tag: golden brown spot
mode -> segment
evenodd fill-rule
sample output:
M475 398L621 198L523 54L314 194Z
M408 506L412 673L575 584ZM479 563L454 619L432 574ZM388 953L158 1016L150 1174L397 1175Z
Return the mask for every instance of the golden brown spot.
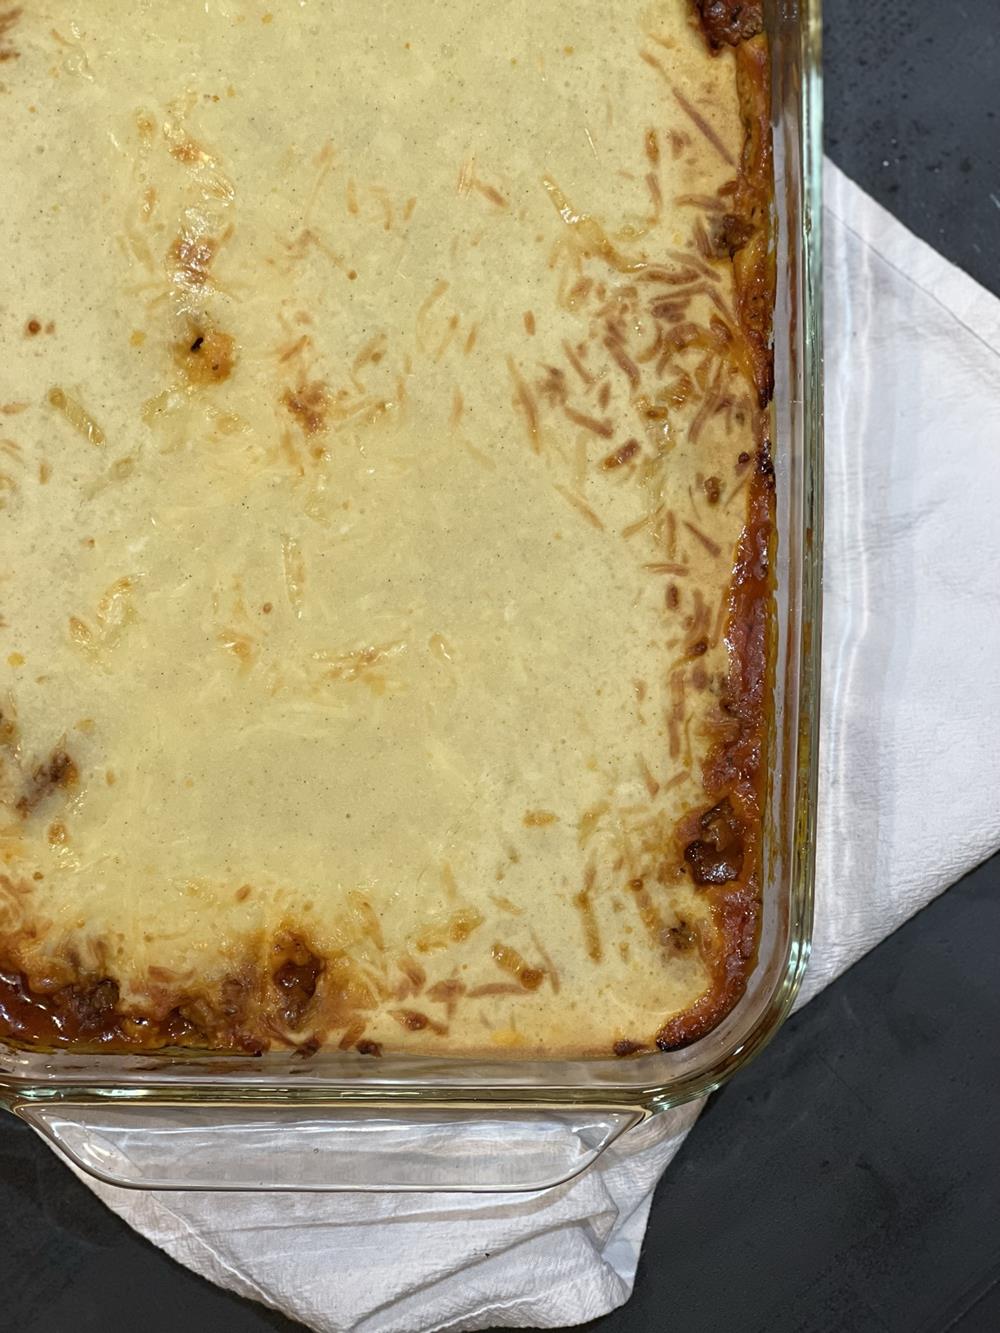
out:
M244 884L235 892L235 900L241 903L246 901L252 892L252 886L248 884Z
M508 356L507 361L508 371L514 386L514 404L524 416L532 449L536 453L540 452L538 409L533 394L523 379L513 359Z
M447 1035L447 1026L429 1018L425 1013L411 1009L395 1009L389 1011L392 1017L404 1028L409 1031L416 1031L429 1030L438 1035Z
M676 101L695 127L712 146L725 163L735 168L737 164L729 149L705 118L677 88L673 86L671 90ZM662 74L662 67L656 62Z
M38 474L40 484L45 485L50 480L52 471L51 467L48 463L43 461L39 465Z
M329 407L329 398L326 385L322 381L303 382L295 389L286 389L281 398L282 403L296 420L303 432L307 435L317 434L326 430Z
M599 928L591 900L591 895L595 880L595 872L593 866L589 866L586 871L584 887L574 896L573 903L580 911L583 923L585 942L588 955L592 962L599 963L603 956L603 951Z
M760 0L695 0L702 30L710 48L715 52L724 45L737 46L762 32L764 28L763 6Z
M681 918L676 925L664 929L662 933L663 946L677 954L687 953L698 947L699 940L698 931Z
M72 427L92 444L102 447L106 441L104 432L80 403L69 395L62 388L55 386L48 392L47 399L49 404L63 415Z
M646 131L645 140L645 150L647 158L654 167L659 164L660 156L659 144L656 130L652 128Z
M716 558L721 555L721 547L711 538L698 527L687 520L683 520L683 524L701 544L709 554Z
M211 328L202 329L192 325L187 337L175 345L173 351L175 361L191 385L204 385L224 382L231 375L235 362L235 342L230 335Z
M17 652L13 652L8 655L7 661L9 665L14 668L17 668L24 665L25 659L21 653Z
M607 813L609 809L607 802L602 802L585 811L581 816L577 824L579 845L583 847L594 833L603 815ZM594 873L592 867L588 872L588 876L592 879Z
M646 174L646 183L650 194L653 207L654 220L658 220L661 216L663 203L662 192L657 176L652 172Z
M42 324L36 319L32 318L26 323L25 330L26 336L33 337L38 335L42 330Z
M15 808L22 818L26 817L54 791L60 789L64 790L76 786L78 782L78 771L75 763L65 750L56 747L47 761L36 767L32 775L27 789L18 800Z
M644 756L639 755L638 761L641 774L648 793L651 799L655 799L660 790L660 785L653 774Z
M533 336L536 330L536 323L534 315L531 311L525 311L523 317L523 322L526 333L530 336Z
M187 165L191 165L200 161L205 157L204 151L198 143L191 137L186 137L179 142L172 144L168 150L175 159Z
M523 995L523 989L518 983L490 983L477 986L468 991L469 998L475 998L504 995ZM510 1041L501 1041L498 1034L493 1037L494 1043L506 1045L517 1044L517 1037Z
M92 643L93 635L86 623L76 616L69 616L68 621L69 635L73 642L82 647L87 647Z
M238 659L244 671L248 671L257 656L258 646L250 636L228 627L217 636L223 646Z
M261 610L263 614L270 614L273 609L272 602L266 602L262 605Z
M668 131L668 136L670 143L672 159L676 161L681 157L685 150L690 145L691 139L685 132L672 129Z
M10 38L10 33L16 26L22 14L22 7L18 6L0 12L0 63L19 58L20 53L14 46Z
M0 710L0 745L9 748L13 748L18 744L19 736L19 728L15 717L11 713Z
M505 197L494 187L485 182L476 179L472 181L472 188L474 188L496 207L504 209L508 207L508 203Z
M446 1006L446 1014L449 1019L453 1016L458 1000L466 991L466 984L453 977L437 982L426 991L426 998L435 1003L440 1003Z
M584 365L580 355L568 342L564 340L563 347L564 353L573 369L581 379L585 386L590 387L594 382L593 377Z
M279 938L274 945L274 953L285 956L271 976L278 993L279 1011L285 1022L292 1028L299 1027L315 995L319 980L325 969L324 961L312 951L301 937L293 935Z
M384 357L388 344L387 336L383 333L378 333L368 340L359 350L352 363L352 369L355 374L369 364L379 364Z
M609 352L615 362L627 377L633 389L638 388L641 381L641 373L637 364L626 352L619 342L615 339L609 337L604 339L604 345Z
M180 234L173 242L168 253L176 280L189 286L198 287L205 285L209 281L211 267L223 241L228 238L228 233L221 239L206 235L198 228L191 227Z
M351 682L360 680L367 683L378 682L381 678L370 673L405 650L405 642L396 640L376 645L369 645L346 652L316 651L312 656L316 662L322 664L324 676L329 680Z
M749 220L727 213L712 219L707 235L708 242L707 247L709 255L714 258L733 260L739 251L743 249L755 234L755 224Z
M419 993L426 985L427 975L425 969L409 955L403 955L396 959L396 965L403 973L415 993Z
M744 860L745 829L729 799L726 798L701 816L699 820L700 836L689 843L684 849L684 859L690 867L696 883L703 886L724 884L740 878Z
M598 530L604 531L604 524L594 510L579 496L557 482L553 488L584 517L589 524Z
M627 1039L618 1039L613 1046L613 1052L615 1056L622 1057L626 1057L643 1051L645 1048L642 1043Z
M447 921L430 925L422 929L417 935L414 942L416 950L423 953L445 948L451 943L461 943L481 925L484 919L477 910L469 908L463 908L454 913Z
M150 113L140 110L135 117L135 122L138 133L144 145L149 146L155 133L156 125Z
M695 387L691 378L686 373L681 375L666 388L666 402L675 407L682 407L691 398L695 391Z
M514 916L519 916L523 915L523 911L506 896L492 893L488 895L493 903L503 911Z
M602 467L606 470L612 470L623 466L634 459L640 451L640 446L637 440L630 438L617 449L605 457L602 461Z
M666 714L669 751L671 758L677 758L681 752L681 736L685 718L685 686L684 673L675 670L669 679L669 688L670 706Z
M556 822L558 817L552 812L545 810L527 810L523 818L523 822L526 827L543 827Z
M50 845L56 846L65 845L68 840L68 833L64 824L58 821L54 821L49 827L47 831L47 837Z
M517 951L507 946L497 943L492 946L491 954L498 967L516 977L522 989L532 991L538 989L544 979L545 974L543 970L529 966Z
M473 909L464 909L455 915L452 919L449 926L449 935L452 941L456 943L462 942L482 923L483 919L480 913Z
M568 396L568 391L565 372L559 368L551 365L545 367L545 375L538 383L539 391L547 402L552 405L565 403Z
M610 438L613 433L613 428L610 422L600 420L576 410L567 404L563 409L566 416L575 424L603 438Z
M340 1050L347 1050L354 1046L363 1035L365 1028L365 1022L359 1021L349 1025L337 1043ZM320 1048L319 1042L315 1042L315 1051Z
M652 897L646 886L644 878L640 876L629 881L628 886L639 912L640 918L651 939L655 942L661 942L663 931L663 923Z

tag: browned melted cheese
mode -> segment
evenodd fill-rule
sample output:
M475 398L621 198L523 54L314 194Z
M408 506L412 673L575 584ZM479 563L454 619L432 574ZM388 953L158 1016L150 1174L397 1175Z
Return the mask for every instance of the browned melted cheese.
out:
M760 809L769 680L771 186L766 49L756 4L536 2L518 18L462 0L408 7L374 28L369 8L307 0L271 9L248 0L70 6L54 0L0 11L3 178L20 182L5 204L0 344L0 667L0 1026L10 1041L117 1049L162 1047L588 1055L679 1046L707 1032L738 1000L753 960L759 911Z

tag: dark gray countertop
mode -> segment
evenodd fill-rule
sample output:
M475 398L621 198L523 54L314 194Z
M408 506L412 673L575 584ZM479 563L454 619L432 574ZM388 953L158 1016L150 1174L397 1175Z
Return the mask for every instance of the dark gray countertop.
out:
M689 1333L952 1333L996 1333L1000 1328L1000 1096L996 1034L1000 1027L1000 974L991 942L1000 938L1000 857L994 858L912 921L788 1023L765 1054L712 1100L657 1192L633 1301L591 1327L595 1333L638 1333L675 1327ZM995 0L827 0L827 143L834 160L911 228L995 292L1000 290L1000 4ZM27 1333L202 1333L260 1333L299 1326L219 1290L176 1265L101 1206L21 1124L0 1116L0 1327Z

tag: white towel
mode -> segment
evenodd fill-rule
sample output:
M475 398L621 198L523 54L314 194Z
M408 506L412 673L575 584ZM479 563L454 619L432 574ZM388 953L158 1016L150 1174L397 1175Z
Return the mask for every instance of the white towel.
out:
M829 163L826 168L827 490L826 598L817 919L813 957L801 999L811 996L1000 843L1000 762L993 723L1000 692L1000 529L994 513L1000 495L1000 303L913 236ZM224 1286L277 1308L317 1330L411 1333L492 1326L560 1326L585 1322L623 1303L631 1293L653 1188L701 1109L693 1104L633 1131L584 1176L565 1186L536 1195L249 1195L134 1193L86 1181L118 1214L178 1260Z

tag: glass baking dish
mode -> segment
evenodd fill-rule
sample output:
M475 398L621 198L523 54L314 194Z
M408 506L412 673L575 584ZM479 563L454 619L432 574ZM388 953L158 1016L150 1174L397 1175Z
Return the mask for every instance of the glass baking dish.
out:
M806 966L812 918L821 611L822 369L820 267L821 98L819 0L776 0L767 6L772 59L777 285L773 422L777 492L775 698L764 856L763 918L758 962L742 1000L715 1030L686 1049L631 1058L570 1061L480 1061L389 1056L377 1061L324 1051L307 1059L277 1052L257 1058L184 1053L125 1056L26 1051L0 1046L0 1099L86 1172L115 1185L140 1188L299 1190L377 1189L532 1190L562 1182L584 1169L621 1135L648 1118L714 1090L766 1045L788 1012Z

